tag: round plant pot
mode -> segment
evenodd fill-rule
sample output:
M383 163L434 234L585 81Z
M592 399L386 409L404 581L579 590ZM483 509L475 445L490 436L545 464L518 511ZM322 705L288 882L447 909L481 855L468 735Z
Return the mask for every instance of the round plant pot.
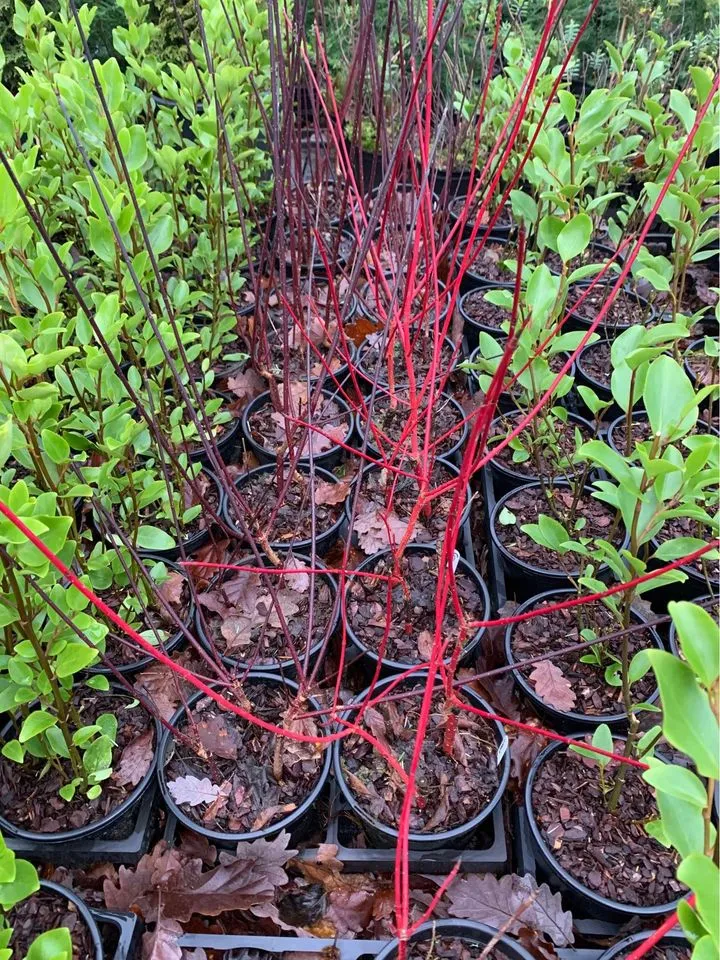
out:
M372 385L375 379L375 370L367 367L365 361L370 345L367 341L357 350L356 366L359 377L368 385ZM437 379L447 376L453 371L457 364L462 350L456 348L450 337L443 337L443 344L444 348L450 351L453 358L449 369L438 369ZM378 384L387 390L389 386L386 370L382 370L377 377ZM404 357L398 363L399 382L404 383L403 372L406 368ZM427 379L427 374L415 371L416 382L420 387Z
M414 943L433 941L440 939L459 939L478 946L482 953L482 948L498 936L498 931L483 924L471 921L447 919L425 923L417 929L407 942ZM516 941L502 934L497 940L496 953L509 960L532 960L532 955ZM399 954L399 942L397 939L390 942L377 956L376 960L396 960ZM494 950L491 956L496 955Z
M643 321L643 326L648 326L657 317L657 312L647 299L639 295L632 287L626 285L621 288L623 292L632 297L643 308L645 315ZM607 323L608 313L595 330L600 336L609 339L613 339L623 332L636 324ZM594 321L595 317L589 319L577 310L568 309L568 320L565 326L566 330L578 329L583 330L588 329ZM590 284L576 284L570 290L568 296L569 303L576 303ZM607 299L613 289L614 285L598 283L592 290L604 293Z
M462 512L460 520L460 528L468 520L472 504L472 492L469 482L466 489L466 496L465 505ZM440 465L455 477L459 476L459 470L457 466L444 458L437 458L434 465ZM382 469L379 464L367 464L362 470L362 477L376 472ZM349 524L354 497L351 495L345 503L347 517ZM438 541L422 541L422 544L427 545ZM357 540L356 534L352 534L354 544Z
M297 668L292 658L280 661L265 661L260 664L255 664L223 653L211 642L206 630L205 617L198 603L195 612L195 626L197 637L211 655L215 649L224 665L232 672L253 677L259 674L293 680L297 679ZM334 577L328 573L322 573L322 577L329 584L333 598L333 611L331 619L327 625L323 637L311 646L308 661L311 670L314 666L325 643L325 637L331 637L337 626L340 615L340 608L337 602L337 583ZM238 561L237 566L258 566L255 556L246 556ZM294 559L305 563L308 567L312 566L310 557L303 556L294 551L292 555ZM324 569L324 564L316 557L315 562L315 569ZM298 655L302 662L305 657L301 650ZM262 565L274 569L271 565L266 564L263 559Z
M593 390L602 401L607 402L613 401L611 388L598 380L590 373L587 365L590 354L600 344L606 344L609 348L612 342L606 339L584 346L576 358L576 382ZM622 410L613 402L608 411L611 415L619 415Z
M126 677L133 677L138 673L155 662L155 658L148 654L131 663L121 664L113 664L114 670L101 664L90 668L86 671L90 674L103 674L109 676L113 676L118 673ZM158 649L169 655L181 645L186 635L182 628L178 628ZM195 603L192 589L189 589L189 600L187 612L182 619L185 630L189 632L195 618ZM176 564L161 557L146 553L143 558L149 561L162 562L173 571L187 577L186 571Z
M241 419L242 436L245 443L253 452L261 464L276 464L277 454L269 448L262 445L254 439L250 425L250 418L263 407L272 404L271 393L268 391L254 398L244 409ZM340 408L339 418L346 420L347 426L343 442L345 446L350 445L354 427L354 417L346 401L336 392L329 390L321 390L324 401L332 402ZM314 455L312 459L313 464L324 469L332 469L342 460L344 453L344 446L335 442L330 448ZM300 464L310 464L310 455L303 455L296 460ZM309 414L304 410L298 414L296 418L305 420ZM283 459L289 459L289 452L286 447ZM315 391L311 391L311 404L315 395Z
M510 773L510 751L503 747L507 742L505 731L500 722L487 720L488 724L494 729L499 752L503 750L499 765L499 781L497 789L489 802L480 813L462 825L448 830L432 833L409 833L409 849L416 851L429 851L446 848L461 849L467 845L482 823L488 819L502 799ZM335 780L344 798L359 821L368 838L382 847L396 847L400 831L383 823L368 812L358 801L347 782L342 766L342 739L333 743L332 756ZM460 691L474 707L492 713L490 706L469 687L461 687ZM346 720L354 714L353 706L363 702L370 692L369 687L355 698L343 716ZM373 694L377 694L396 680L393 676L379 681L373 688ZM412 680L424 680L427 674L421 671L413 675Z
M538 496L542 496L541 483L530 483L510 491L497 501L490 518L490 533L495 549L499 552L504 573L523 586L527 597L528 584L532 584L533 592L556 591L570 585L570 580L576 580L581 574L581 568L578 566L566 571L559 568L553 569L545 569L520 559L507 549L497 533L500 515L507 506L507 501L521 490L536 490ZM607 564L601 564L595 575L600 578L606 577L608 570ZM569 483L560 482L553 484L554 488L569 488ZM626 545L628 540L627 535L622 546ZM590 488L586 488L586 493L591 493Z
M239 417L235 417L230 421L222 425L218 437L211 437L207 438L212 445L216 456L228 465L237 461L235 455L241 433L241 423ZM194 463L200 463L207 469L213 469L213 464L198 438L194 443L199 444L199 448L192 450L188 455L189 460ZM231 395L212 389L209 393L209 400L221 396L229 403L233 400ZM178 402L171 388L165 391L166 395L172 403ZM198 421L204 425L198 413ZM192 401L192 393L190 397Z
M539 482L539 476L534 473L522 473L511 468L497 458L495 458L488 463L492 476L496 497L530 482ZM576 414L568 413L568 422L587 429L589 437L593 437L593 427L590 422ZM491 425L489 437L493 437L493 431L500 423L500 418L496 418ZM574 473L564 474L569 479L575 476ZM501 435L503 431L499 429L497 435ZM582 471L582 464L578 467ZM490 445L487 449L493 449Z
M90 953L82 955L82 960L102 960L105 955L102 935L97 923L89 908L77 893L68 888L57 883L40 879L38 893L48 894L54 899L58 899L70 907L70 911L76 914L82 924L86 929L91 942ZM12 956L20 956L15 951ZM10 947L14 947L11 942Z
M331 548L337 539L345 519L345 510L341 507L338 512L338 519L327 529L318 533L315 538L315 549L320 553L325 552ZM289 541L274 541L269 544L274 551L284 551L291 549L296 552L306 553L312 550L312 540L308 538ZM261 473L277 473L276 466L272 464L266 464L241 475L235 482L235 487L242 493L242 487L253 477ZM228 495L224 493L221 506L221 513L225 524L239 535L243 535L233 516ZM328 483L338 483L337 478L331 472L316 466L313 471L313 475L316 480ZM305 463L298 463L295 471L309 476L309 465Z
M197 551L210 540L210 530L209 525L205 529L199 530L185 539L181 547L177 545L163 549L139 549L138 554L142 557L149 556L166 561L175 561L181 559L183 549L186 556ZM223 491L219 480L215 474L207 468L203 468L201 473L207 477L217 494L217 501L216 514L220 517L223 498ZM97 536L102 537L109 545L116 545L112 535L104 529L95 517L94 510L89 513L90 522ZM212 522L209 515L208 520Z
M625 458L626 454L624 447L618 435L618 431L626 425L626 416L623 414L614 420L610 424L607 431L607 441L610 447ZM645 410L637 410L632 413L632 419L633 423L642 422L648 423L648 416ZM698 420L701 429L696 430L699 433L710 433L717 436L718 432L714 426L708 425L703 420ZM652 439L652 435L650 432L647 439ZM633 442L633 450L635 445Z
M491 236L507 238L516 228L512 220L512 211L508 203L491 229ZM469 172L466 173L466 186L462 191L456 190L450 196L450 202L467 202L467 189L469 185ZM463 228L463 237L469 238L475 223L475 216L469 215ZM448 205L448 219L453 228L460 220L459 213ZM487 225L481 224L476 235L476 241L480 239L488 229ZM490 203L488 210L495 214L495 203ZM491 214L488 219L493 219ZM477 184L477 174L475 180Z
M463 278L464 288L486 288L505 287L514 288L514 274L509 270L502 272L507 274L507 280L483 274L481 265L476 266L473 261L468 267ZM488 235L484 242L483 249L492 244L499 244L506 246L511 240L511 231L493 229ZM469 241L462 241L458 248L457 267L463 260ZM477 248L484 235L481 231L473 243L473 249Z
M463 294L457 301L457 309L463 320L463 330L469 344L474 350L478 345L480 333L486 333L498 340L507 337L501 329L485 325L473 318L466 310L466 305L468 298L471 294L477 295L477 285ZM513 290L512 283L502 284L496 282L491 284L482 284L483 294L495 290Z
M613 922L623 922L638 917L650 922L672 912L680 899L654 906L639 906L609 899L593 891L581 883L558 862L551 851L535 819L533 807L533 787L539 770L551 755L567 748L562 742L554 742L545 748L532 763L526 782L524 800L525 812L529 828L532 848L542 870L543 876L547 876L550 887L568 895L567 904L570 908L589 915L595 919ZM588 771L589 775L596 776L592 771ZM583 736L581 731L576 739Z
M317 783L297 807L283 818L260 830L230 833L210 829L187 815L175 801L168 787L164 771L170 758L174 740L170 730L165 730L158 753L157 776L160 789L166 807L186 829L205 837L211 842L229 846L242 842L275 837L284 830L288 830L294 838L299 838L314 826L317 819L314 807L325 788L329 775L332 759L330 749L326 749ZM300 687L291 680L268 673L258 673L252 675L252 682L280 685L296 693ZM179 723L186 716L186 706L181 706L170 720L170 728L177 728ZM309 712L322 710L321 703L311 696L307 696L307 707ZM201 690L187 700L187 707L192 707L205 695ZM262 736L268 735L262 730Z
M584 265L588 265L592 262L600 264L607 260L611 260L615 256L616 252L614 248L601 242L592 242L588 249L595 255L595 259ZM551 263L547 265L551 273L558 277L562 272L558 269L556 264ZM579 283L587 282L588 283L592 281L593 277L589 277L584 280L576 281ZM615 261L616 263L620 257L615 257Z
M640 944L653 934L653 929L629 935L625 937L606 950L599 956L598 960L621 960L640 946ZM677 929L665 935L657 946L662 950L674 948L678 950L686 948L689 954L692 948L684 934Z
M441 452L438 456L445 460L449 460L459 454L466 441L469 431L465 413L460 405L452 396L444 392L437 395L434 402L434 408L438 407L440 403L446 404L453 408L457 415L458 424L463 424L458 432L458 439L450 448ZM372 428L368 432L367 453L380 462L384 459L379 450L374 444ZM356 415L356 428L359 441L363 438L365 430L365 422L362 415L359 411ZM408 445L406 439L404 446Z
M705 381L699 382L697 374L693 369L688 358L690 354L703 350L704 346L704 338L700 338L690 343L685 352L684 359L684 365L685 371L696 389L697 390L706 385ZM704 405L707 405L713 401L717 402L716 397L705 398Z
M147 771L121 804L99 819L82 827L50 833L30 831L15 825L0 814L0 828L5 835L22 839L38 846L51 849L62 844L85 844L92 839L98 841L124 839L129 836L134 825L134 812L155 779L161 736L161 726L159 720L151 717L151 727L155 734L155 748L153 758ZM14 736L12 721L4 725L0 734L0 740L4 742ZM132 698L123 690L112 686L111 692L128 701Z
M553 724L554 729L591 731L601 724L606 724L614 730L622 732L627 726L627 716L624 711L614 714L603 714L593 715L575 711L561 711L545 702L524 674L518 670L513 670L513 680L540 716ZM514 615L521 615L540 605L544 600L555 600L561 603L563 599L577 596L577 591L572 589L544 592L524 602L514 611ZM506 660L511 665L517 662L512 649L512 637L518 624L510 624L506 628L504 641ZM655 646L662 649L662 641L654 628L647 627ZM646 622L647 618L634 608L631 613L635 622ZM654 703L660 694L656 688L652 695L645 698L644 702ZM551 638L548 638L548 650L551 650Z
M378 654L361 639L350 624L348 614L344 613L345 627L348 639L366 663L371 677L375 673L376 665L380 662L382 675L405 672L413 664L386 657L380 658ZM490 612L490 601L488 589L478 571L463 558L459 556L455 570L461 572L472 580L482 596L484 609L481 619L487 619ZM463 649L459 662L461 666L470 663L486 632L486 628L481 627L468 640ZM357 573L370 572L380 559L393 555L393 551L389 548L366 558L356 569ZM410 543L405 549L404 554L432 554L436 552L435 545L415 544ZM348 595L353 579L353 572L349 572L344 592ZM443 662L450 664L450 657ZM423 662L418 659L416 663Z

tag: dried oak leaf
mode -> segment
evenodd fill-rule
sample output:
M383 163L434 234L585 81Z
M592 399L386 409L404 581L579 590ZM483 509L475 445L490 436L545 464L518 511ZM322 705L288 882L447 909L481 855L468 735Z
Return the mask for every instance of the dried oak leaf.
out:
M123 750L117 767L112 776L113 781L122 786L135 786L143 779L151 765L154 755L154 730L149 729L127 745Z
M374 893L366 889L349 889L333 890L328 895L329 906L324 918L332 923L338 937L350 937L365 930L371 922L375 897Z
M372 555L383 550L393 543L401 542L409 524L392 512L381 514L375 507L361 513L354 519L353 530L357 534L359 546L367 555ZM415 529L420 529L418 524Z
M162 599L170 606L178 606L182 603L183 595L183 588L187 582L186 577L181 573L177 571L171 571L168 576L157 588L157 592Z
M498 878L490 874L471 874L454 881L448 889L449 912L452 916L483 923L498 929L511 922L507 930L510 934L517 934L521 927L528 927L539 933L546 933L557 946L564 947L574 942L571 913L562 909L560 893L553 894L545 883L539 887L530 875L521 876L512 874Z
M227 383L228 389L243 402L247 403L265 391L266 387L265 381L253 369L248 369L247 371L228 378Z
M350 484L346 481L333 482L319 481L315 483L314 497L315 505L336 505L344 502L350 491Z
M200 779L191 775L187 775L168 782L167 786L175 802L179 804L186 804L192 807L205 803L210 805L220 793L220 787L214 784L207 778Z
M572 710L576 703L576 696L569 682L560 669L552 661L546 660L537 664L532 671L529 678L534 685L536 692L543 700L548 705L563 712Z
M142 943L142 960L182 960L183 952L178 942L183 933L183 929L176 921L164 917L160 918L153 931L144 933Z

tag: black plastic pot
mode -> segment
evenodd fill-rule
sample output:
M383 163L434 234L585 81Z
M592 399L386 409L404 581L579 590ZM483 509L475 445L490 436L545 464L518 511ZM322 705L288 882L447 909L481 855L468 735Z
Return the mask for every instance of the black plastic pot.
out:
M699 389L706 384L698 382L697 376L693 370L688 360L688 355L695 352L703 351L704 345L704 339L700 338L690 343L685 352L684 359L684 365L685 371L696 389ZM713 401L706 399L705 405ZM714 400L717 404L717 399Z
M428 834L409 833L409 849L417 851L430 851L440 849L461 849L469 843L472 837L484 821L491 816L496 807L501 801L508 781L510 770L510 759L505 730L499 722L487 720L495 731L499 754L502 750L499 762L499 784L493 797L485 808L475 817L466 823L452 829ZM341 757L343 740L337 740L333 745L333 768L336 783L353 813L361 823L364 832L377 846L394 847L398 844L399 831L381 822L370 814L357 800L346 780L342 767ZM474 707L492 713L488 704L469 687L461 687L460 691ZM353 706L362 702L369 694L369 688L352 700L343 717L348 718L353 714ZM394 676L378 681L374 688L375 695L394 680ZM427 674L421 671L409 678L408 683L425 680Z
M238 416L221 426L220 436L208 438L215 452L216 456L226 464L234 464L237 459L236 455L241 433L241 422ZM212 469L213 465L203 447L189 453L189 460L194 463L200 462L206 469ZM229 402L231 397L224 395ZM213 391L216 395L220 391Z
M625 956L639 947L642 942L655 932L651 930L632 934L624 938L606 950L599 956L598 960L614 960ZM658 946L661 951L665 948L686 949L690 951L692 947L683 933L678 930L670 932L663 937Z
M472 262L466 271L463 279L465 287L474 286L472 287L493 288L507 286L512 289L514 285L514 276L508 269L508 281L499 281L494 278L487 277L476 271ZM510 231L494 230L488 235L483 248L489 244L495 243L508 244L510 237ZM459 245L458 256L458 266L464 256L468 241L464 241ZM473 242L473 249L477 248L481 235Z
M265 662L254 664L222 653L216 648L224 665L232 672L251 678L259 674L295 680L297 675L296 665L291 657L283 661ZM337 583L334 577L328 573L316 576L322 576L330 586L334 602L332 619L326 626L323 637L311 646L308 663L311 669L314 666L325 642L325 637L330 637L335 630L340 616L340 605L336 602L337 594ZM195 611L195 627L198 639L208 651L212 653L214 646L208 637L205 627L205 618L199 603ZM238 566L258 566L255 556L246 556L236 562ZM292 555L294 559L305 563L308 567L312 566L310 558L292 551ZM316 557L315 568L324 569L324 564ZM261 565L272 567L262 559ZM215 580L221 579L223 575L221 571ZM299 652L301 662L305 653Z
M61 846L76 843L80 846L90 839L116 839L128 836L135 826L135 815L136 809L154 782L158 758L161 729L159 721L153 718L152 725L155 732L155 750L153 759L146 773L121 804L116 807L105 816L83 827L51 833L34 832L18 827L4 817L0 815L0 829L7 838L18 838L33 843L43 854L31 859L41 859L56 846ZM5 741L14 735L13 723L7 722L0 733L0 740ZM113 687L112 692L123 697L126 702L133 698L123 689Z
M623 414L611 422L607 431L607 441L610 447L623 457L626 456L625 450L618 442L616 435L619 428L625 426L627 417ZM648 417L645 410L637 410L632 413L632 422L647 421ZM717 435L718 431L712 425L708 425L699 419L700 428L705 427L705 429L698 429L697 433L709 433Z
M356 364L358 374L369 386L373 383L375 376L375 370L366 368L365 361L369 345L367 341L358 348ZM456 350L455 345L449 337L444 337L443 342L446 348L450 350L454 355L450 369L439 369L438 378L446 377L455 367L459 361L461 352L460 348ZM378 374L377 383L384 388L389 390L389 385L385 370ZM403 373L405 363L404 358L398 363L398 372L399 376L396 384L404 382ZM427 378L421 378L416 373L416 380L420 386Z
M88 674L102 674L110 676L116 672L126 677L133 677L141 671L155 662L155 658L148 654L130 663L124 664L114 664L114 671L101 663L88 669ZM159 648L166 654L170 654L180 646L186 634L179 627ZM144 559L150 562L161 562L174 571L187 577L187 572L180 566L159 556L154 556L150 554L145 554ZM185 628L189 631L194 621L195 607L193 592L190 588L188 609L183 621Z
M483 924L465 920L446 919L424 923L409 939L409 943L426 942L441 938L457 938L472 945L476 945L481 953L483 947L498 936L498 931ZM516 941L502 934L498 939L496 947L491 956L497 955L512 960L532 960L532 955ZM377 955L376 960L395 960L399 954L398 940L393 940Z
M470 511L472 504L472 492L469 482L466 489L466 502L461 515L460 524L460 529L465 524L469 517ZM460 474L457 466L444 458L436 458L435 465L440 464L450 473L456 477ZM370 473L383 469L378 464L368 464L362 469L361 478ZM349 524L353 498L352 494L346 502L345 506ZM427 545L437 541L424 541L423 544ZM358 538L351 532L353 539L354 544Z
M328 551L336 541L346 517L344 509L340 509L338 518L333 525L326 530L318 533L315 538L315 547L317 552L321 554ZM296 552L306 553L312 550L312 541L308 539L294 541L272 541L269 546L275 551L284 551L291 549ZM235 482L235 487L240 491L250 478L260 473L276 473L276 468L274 464L265 464L241 475ZM229 528L236 531L240 536L241 532L235 521L227 494L223 494L221 509L223 520ZM337 478L331 472L319 467L315 467L313 473L316 480L332 483L338 483ZM309 465L305 463L298 463L295 471L309 475Z
M349 642L354 646L367 666L371 677L374 672L378 661L380 661L383 675L405 672L412 664L387 658L380 658L377 653L366 645L351 626L346 612L344 618ZM472 579L483 597L484 609L481 619L486 619L490 611L490 600L487 586L477 570L460 556L456 569ZM482 626L466 643L459 661L460 666L469 663L472 659L486 633L486 629ZM370 571L380 559L392 555L392 550L388 548L366 558L355 570L359 572ZM405 549L405 555L412 553L435 554L436 549L435 545L410 543ZM345 591L348 596L353 579L353 571L347 575ZM446 659L446 664L451 661Z
M343 354L347 354L349 362L345 362L333 372L323 369L321 373L316 376L311 376L309 382L314 386L322 378L325 390L335 390L348 376L351 364L355 368L357 349L351 340L347 338L342 347ZM352 324L356 309L357 300L353 294L349 299L350 306L344 322L348 325ZM284 374L280 372L274 376L275 382L284 383ZM302 381L308 380L303 373ZM335 354L340 357L340 350ZM315 356L311 353L311 359Z
M434 404L436 408L440 403L447 403L456 410L458 417L458 423L462 424L457 441L448 450L442 451L439 455L442 459L449 460L459 454L467 438L469 430L466 420L466 415L458 402L448 394L444 392L436 396ZM372 428L368 434L367 453L378 461L384 459L378 449L374 444ZM365 424L362 413L358 412L356 416L356 430L360 440L364 436ZM407 440L403 445L407 447Z
M656 318L657 312L647 299L641 296L630 286L626 284L622 289L625 293L634 297L644 309L646 313L643 323L646 327ZM620 324L608 322L608 314L595 330L602 336L611 340L634 324ZM569 316L565 326L565 330L582 329L588 329L595 319L589 319L573 309L568 309ZM568 303L573 304L577 302L589 284L574 284L568 294ZM613 284L602 284L599 280L594 290L605 289L608 297L613 289Z
M329 776L331 761L331 751L327 747L317 783L310 792L294 810L277 822L260 830L237 833L226 833L208 828L188 816L176 803L169 791L164 773L174 741L170 730L166 730L160 744L157 775L162 797L168 809L184 827L222 846L233 846L240 842L274 838L284 830L289 831L294 840L299 839L313 827L315 817L313 808L324 790ZM299 687L294 681L267 673L258 673L252 675L252 682L281 685L297 693ZM187 711L183 705L176 712L170 720L170 728L177 728ZM309 712L322 710L321 704L313 697L307 696L307 708ZM196 702L205 696L201 690L187 700L188 707L193 707Z
M531 473L522 473L509 467L495 457L488 465L491 471L496 495L502 495L507 492L530 482L539 482L539 476ZM568 422L586 428L590 437L593 437L593 427L590 422L576 414L568 413ZM496 418L491 424L489 436L491 439L494 435L494 428L499 425L500 418ZM575 472L563 475L569 478L575 477ZM501 428L497 431L497 436L502 436L503 432ZM492 450L492 446L488 445L488 450ZM579 468L582 472L583 467L579 464Z
M92 944L92 956L83 956L82 960L103 960L104 956L103 938L100 930L90 910L83 900L73 891L67 887L47 880L40 880L40 891L56 896L71 906L71 911L77 914L82 924L87 928Z
M500 556L505 576L514 582L517 594L525 599L540 592L557 590L570 586L570 578L576 580L581 574L581 567L575 567L567 571L559 569L547 570L521 560L510 552L498 537L496 529L500 514L505 507L508 499L524 489L537 491L538 496L542 496L540 482L527 484L510 491L498 500L490 518L490 534L495 548ZM602 563L595 575L601 578L607 575L608 567ZM553 482L553 488L570 487L566 482ZM586 488L586 493L591 493L590 488Z
M512 211L508 203L491 230L491 236L507 238L515 229L515 225L512 221ZM449 203L455 200L467 200L467 186L469 186L469 171L466 175L467 181L466 188L449 196ZM470 216L466 221L463 231L463 237L469 237L475 224L474 218ZM459 215L448 207L448 218L453 227L459 220ZM487 230L487 225L481 225L476 235L476 241L480 239ZM491 203L488 209L494 213L495 203ZM475 181L477 184L477 175Z
M475 286L462 295L457 302L456 308L463 320L463 331L469 346L473 350L478 346L480 333L486 333L498 340L505 339L507 335L500 329L486 326L478 322L468 314L465 308L465 302L471 293L477 293L478 288ZM483 293L487 293L493 290L513 290L511 283L503 284L495 283L491 285L483 285Z
M671 903L648 907L626 904L603 897L583 885L558 863L550 850L534 817L532 797L533 785L539 769L551 755L561 749L566 750L565 743L555 742L544 749L535 759L530 769L525 786L524 807L529 826L533 851L543 872L547 877L550 887L567 895L567 906L574 910L578 910L600 920L607 920L612 922L627 921L636 917L650 922L672 912L677 906L678 900ZM580 732L577 737L582 738L584 733Z
M540 697L531 683L519 670L513 670L513 678L516 684L531 703L539 716L550 721L554 728L565 730L592 730L604 723L616 730L624 730L627 725L627 716L624 711L614 714L590 715L574 711L561 711L549 705ZM577 591L573 589L544 592L524 602L514 611L514 615L521 615L540 605L544 601L554 600L560 602L565 598L577 596ZM517 624L511 624L506 627L504 641L506 659L509 665L516 662L512 649L512 637ZM662 642L654 628L648 627L656 647L662 649ZM638 611L633 609L632 614L635 623L645 622L647 618ZM646 702L654 703L658 697L657 688L652 695L646 698ZM550 638L548 638L549 648L553 646Z
M595 392L600 399L606 402L612 401L612 391L609 387L595 379L588 371L585 365L585 361L590 351L600 343L611 343L607 340L603 341L601 340L591 344L587 344L578 354L576 360L576 383L589 387ZM619 415L621 412L620 408L614 402L609 409L609 413Z
M614 248L601 242L592 242L589 247L590 251L595 254L595 258L592 262L600 264L615 257L616 252ZM553 275L559 276L562 272L548 263L548 268ZM578 283L588 283L592 281L593 277L588 277ZM617 257L615 263L621 258Z
M359 289L358 304L358 309L369 319L381 325L383 322L376 308L372 306L372 297L375 284L368 281ZM447 313L447 305L438 311L437 318L432 314L429 304L425 315L430 317L433 324L441 327ZM390 290L394 293L397 286L397 276L385 272L384 276ZM446 286L443 282L438 280L439 300L440 304L448 303L443 296ZM434 287L428 287L426 299L429 303ZM395 310L399 309L401 299L399 294L395 301Z
M251 416L264 406L272 404L271 392L268 391L254 398L244 409L241 419L243 440L262 464L275 464L277 457L273 451L259 444L253 437L249 421ZM327 389L322 391L323 398L336 404L339 408L347 423L347 428L344 439L344 444L349 446L354 428L354 417L347 403L337 392ZM331 446L328 450L315 454L312 459L314 465L327 469L331 469L339 464L344 455L344 447L337 443ZM298 458L298 464L309 464L310 460L309 455ZM284 459L289 458L289 452L286 448ZM311 402L316 392L311 389ZM307 414L303 413L301 417L306 418Z

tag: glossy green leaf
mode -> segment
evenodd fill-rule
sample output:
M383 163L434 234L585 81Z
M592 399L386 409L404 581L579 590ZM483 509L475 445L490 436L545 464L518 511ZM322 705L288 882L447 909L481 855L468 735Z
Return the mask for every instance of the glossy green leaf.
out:
M29 714L23 723L18 739L21 743L25 743L30 739L40 734L45 730L53 726L57 723L57 718L45 711L38 710Z
M720 634L717 623L707 610L695 604L683 601L668 603L668 611L672 618L684 657L706 687L710 688L720 675Z
M583 252L588 246L592 232L592 222L590 217L585 213L578 214L563 227L557 237L557 248L562 260L566 263Z

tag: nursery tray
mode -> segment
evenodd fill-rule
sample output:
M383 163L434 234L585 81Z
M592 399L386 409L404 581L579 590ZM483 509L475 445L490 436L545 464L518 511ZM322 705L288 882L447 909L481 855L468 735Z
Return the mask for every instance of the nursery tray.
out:
M32 841L10 835L5 835L5 842L16 854L36 863L50 863L55 866L82 867L104 862L134 866L149 849L156 820L155 811L158 790L153 782L138 805L130 833L125 838L90 838L86 840L76 839L67 843L50 843L39 841Z
M273 960L292 952L294 956L305 954L314 957L326 956L335 960L373 960L387 945L388 941L378 940L337 940L314 938L264 937L232 935L184 934L178 941L179 947L192 950L198 948L216 951L233 951L233 960L245 960L244 950L254 960ZM595 949L570 949L557 949L557 956L563 960L599 960L602 951Z
M484 468L479 471L481 488L483 497L484 523L488 556L488 574L487 578L493 609L496 614L504 606L508 599L507 585L505 577L500 554L494 542L490 532L490 519L495 508L497 500L491 473L488 468Z
M138 917L129 913L118 913L97 908L91 908L90 912L98 925L103 938L104 956L110 960L135 960L140 954L141 923Z
M460 860L462 872L503 874L509 870L510 848L505 823L503 804L499 803L488 820L482 825L469 848L440 849L428 851L410 850L409 855L410 870L414 873L447 875ZM336 857L348 873L391 873L395 867L395 851L393 847L354 847L350 845L354 838L364 834L353 818L349 808L336 793L330 803L330 811L322 843L338 846ZM164 838L171 846L175 840L178 824L177 819L169 812ZM318 847L310 846L300 852L298 859L313 861L318 858Z

